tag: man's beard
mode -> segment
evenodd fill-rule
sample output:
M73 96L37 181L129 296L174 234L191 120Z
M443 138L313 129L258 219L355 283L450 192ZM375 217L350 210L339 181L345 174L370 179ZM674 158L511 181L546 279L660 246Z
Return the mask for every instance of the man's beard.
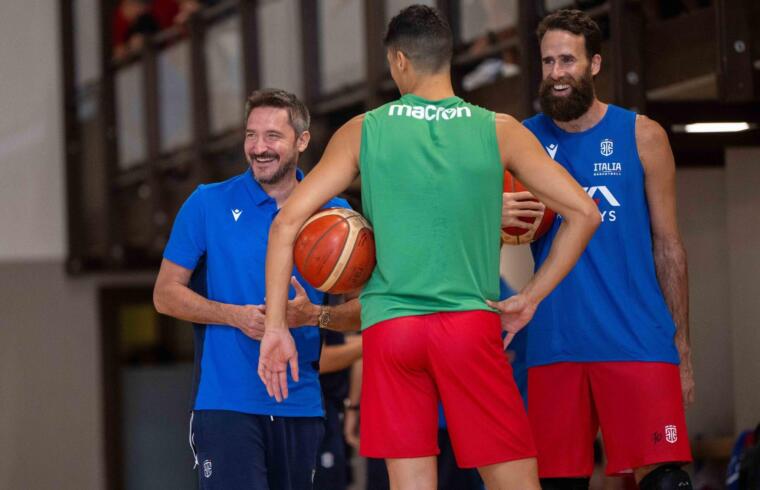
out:
M563 77L559 80L554 81L547 78L542 81L539 90L539 98L542 111L551 118L558 121L565 122L571 121L577 119L587 112L593 103L594 93L593 79L590 67L585 74L577 81L571 77ZM570 85L570 93L566 96L556 96L552 94L552 87L557 84L565 84Z
M256 176L256 171L253 172L254 178L259 184L269 185L273 185L278 183L291 173L297 164L297 159L294 155L280 165L274 173L269 177L264 178ZM277 155L272 153L265 153L257 156L262 156L266 157L270 156L277 157ZM252 166L255 165L255 161L256 155L249 162Z

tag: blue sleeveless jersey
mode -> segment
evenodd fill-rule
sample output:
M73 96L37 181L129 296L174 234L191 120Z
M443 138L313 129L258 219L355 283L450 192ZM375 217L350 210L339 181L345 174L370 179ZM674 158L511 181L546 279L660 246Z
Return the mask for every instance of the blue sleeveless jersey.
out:
M540 114L525 121L524 125L534 133L549 154L571 174L599 206L602 222L574 269L540 305L528 328L527 365L534 366L569 361L656 361L678 364L679 358L674 343L675 326L656 277L648 205L645 192L643 168L637 150L635 136L636 113L609 104L606 114L597 125L583 132L571 133L562 130L547 116ZM562 218L558 217L550 231L531 245L537 270L546 259Z

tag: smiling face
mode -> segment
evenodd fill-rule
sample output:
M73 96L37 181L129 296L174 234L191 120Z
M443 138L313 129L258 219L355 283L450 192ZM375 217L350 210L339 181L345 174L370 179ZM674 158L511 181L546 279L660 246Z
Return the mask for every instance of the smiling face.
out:
M297 135L295 130L291 124L288 110L280 107L259 106L251 110L247 120L244 147L245 156L251 168L256 181L264 185L273 185L279 183L286 177L294 174L299 154L306 149L309 139L309 131L304 131L301 135Z
M562 30L548 30L541 40L541 49L543 80L539 89L540 104L544 113L556 120L565 122L580 118L591 106L595 97L593 78L600 70L601 58L597 53L589 60L586 49L584 37Z

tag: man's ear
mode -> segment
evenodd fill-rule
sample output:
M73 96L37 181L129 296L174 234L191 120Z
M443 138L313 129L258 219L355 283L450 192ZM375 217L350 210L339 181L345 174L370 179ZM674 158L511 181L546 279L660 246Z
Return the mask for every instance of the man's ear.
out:
M398 70L405 70L409 62L408 58L402 51L397 49L389 48L388 53L388 62L394 66Z
M600 71L601 70L602 58L600 54L595 54L591 59L592 76L596 76Z
M398 68L402 71L404 71L408 70L409 64L410 63L409 59L405 53L404 54L401 50L397 50L399 51L396 51L396 56L398 60L397 64Z
M300 153L304 152L308 146L310 139L310 132L307 130L300 135L297 140L297 148Z

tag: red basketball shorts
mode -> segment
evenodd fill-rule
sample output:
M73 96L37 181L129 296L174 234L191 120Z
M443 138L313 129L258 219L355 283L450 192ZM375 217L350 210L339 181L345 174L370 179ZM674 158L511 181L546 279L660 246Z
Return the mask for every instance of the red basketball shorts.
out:
M458 465L464 468L478 467L513 460L535 457L536 453L527 417L502 345L500 320L497 314L486 311L466 311L402 317L378 323L363 332L363 381L361 403L361 454L366 457L383 458L411 458L437 455L438 401L442 402L450 437Z
M678 366L660 362L593 362L579 363L565 362L543 366L533 367L528 370L528 413L538 451L539 476L543 478L591 476L593 469L593 443L600 426L607 458L606 474L613 475L630 472L634 468L665 462L685 462L692 461L685 420Z

